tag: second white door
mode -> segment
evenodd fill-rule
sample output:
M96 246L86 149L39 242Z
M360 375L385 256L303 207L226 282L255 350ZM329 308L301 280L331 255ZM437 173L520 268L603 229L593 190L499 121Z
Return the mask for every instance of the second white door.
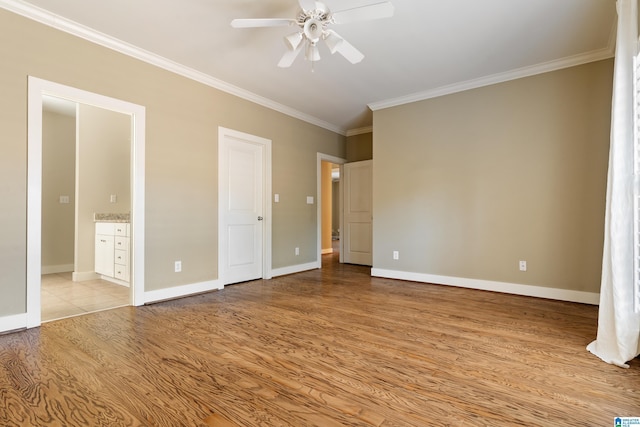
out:
M343 207L344 211L343 218L344 224L343 243L343 262L348 263L366 265L372 265L372 235L373 231L372 190L372 176L373 160L348 163L343 166L344 177L343 182L344 194Z
M260 138L227 129L220 129L219 136L220 148L219 152L220 206L220 275L224 285L262 278L264 257L263 246L265 221L264 196L265 192L264 179L264 141Z

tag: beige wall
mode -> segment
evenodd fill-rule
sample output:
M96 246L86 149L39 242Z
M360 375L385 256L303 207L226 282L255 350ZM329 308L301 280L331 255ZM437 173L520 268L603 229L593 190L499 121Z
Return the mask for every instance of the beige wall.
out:
M71 271L74 261L75 181L76 117L43 111L42 162L42 242L41 263L45 272L47 269ZM69 204L59 203L60 196L69 196Z
M131 181L130 177L131 159L131 116L91 106L80 104L78 110L78 173L76 235L75 268L76 273L94 272L95 226L93 213L129 213L131 209ZM116 195L116 202L111 204L110 195Z
M281 202L273 205L272 267L276 268L315 261L317 244L316 205L306 205L306 196L316 196L316 173L317 151L339 157L345 157L345 137L212 88L18 16L0 8L0 37L12 43L0 43L0 139L2 146L0 161L0 196L3 201L0 219L4 225L0 234L0 289L4 290L0 304L0 316L24 313L26 304L26 258L27 76L33 76L146 106L146 192L145 291L153 290L217 279L217 129L221 126L272 139L273 192L281 194ZM183 261L183 272L178 274L173 273L173 262L178 259ZM300 256L295 257L293 249L300 246Z
M372 149L373 145L373 137L371 132L348 136L347 138L346 155L347 162L354 162L366 160L371 160L373 157L373 153Z
M600 280L612 82L612 59L374 112L373 152L374 156L374 268L593 292L598 292ZM528 272L518 272L518 260L528 261ZM392 250L400 251L400 260L392 260Z

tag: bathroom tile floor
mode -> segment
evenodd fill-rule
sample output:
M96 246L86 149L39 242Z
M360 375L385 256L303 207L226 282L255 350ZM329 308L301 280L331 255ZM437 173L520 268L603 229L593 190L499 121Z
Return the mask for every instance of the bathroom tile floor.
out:
M99 279L80 282L71 281L71 272L65 273L46 274L42 276L41 295L41 321L45 322L118 307L130 305L130 288Z

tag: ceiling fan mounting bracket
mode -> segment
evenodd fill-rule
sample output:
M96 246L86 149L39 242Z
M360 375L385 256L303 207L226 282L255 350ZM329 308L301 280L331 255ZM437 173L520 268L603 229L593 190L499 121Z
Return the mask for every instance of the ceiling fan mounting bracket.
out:
M331 19L331 14L327 6L323 2L315 1L316 6L315 9L307 10L301 9L298 15L298 19L297 20L299 25L302 26L310 19L314 19L318 21L323 22L329 23Z

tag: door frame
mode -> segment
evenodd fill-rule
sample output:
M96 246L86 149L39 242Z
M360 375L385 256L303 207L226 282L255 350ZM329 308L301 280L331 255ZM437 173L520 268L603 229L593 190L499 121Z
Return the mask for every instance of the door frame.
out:
M340 165L340 177L339 190L342 194L342 166L346 163L346 159L318 152L317 155L317 188L316 192L317 196L317 253L316 257L317 261L317 268L322 268L322 183L322 161L326 161L331 163ZM339 220L341 233L342 233L343 221L342 197L341 193L339 199L340 206L338 207L339 211ZM339 241L340 261L342 263L342 256L343 242L342 235Z
M146 110L143 106L38 78L29 75L28 79L27 180L27 283L26 328L41 326L41 266L42 166L42 95L48 95L117 112L131 116L131 199L131 285L132 289L130 293L131 305L138 306L144 304L144 280L145 258L144 248L145 230L145 137Z
M225 247L226 240L223 235L224 213L222 195L221 163L223 159L222 155L224 146L228 138L239 139L262 147L263 151L263 157L262 198L263 202L262 211L264 213L262 243L262 279L272 279L272 207L271 203L272 193L272 157L271 150L272 140L220 126L219 125L218 130L218 246L218 279L223 287L227 285L225 279L224 256Z

